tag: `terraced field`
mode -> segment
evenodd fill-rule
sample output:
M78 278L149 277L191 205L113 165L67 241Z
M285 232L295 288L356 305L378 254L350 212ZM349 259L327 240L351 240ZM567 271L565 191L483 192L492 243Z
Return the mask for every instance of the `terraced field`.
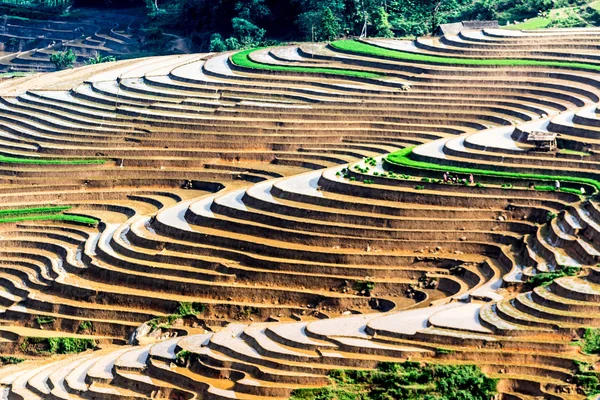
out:
M173 56L132 61L6 81L0 85L0 154L13 161L0 163L1 210L54 206L53 212L85 218L0 223L0 354L23 356L26 362L0 368L0 382L8 399L231 399L288 398L294 389L327 386L327 372L336 369L374 369L382 361L418 360L437 363L474 364L499 381L502 399L585 399L574 378L582 363L596 364L596 357L583 354L572 342L581 338L584 327L600 327L600 206L597 201L600 155L600 96L599 30L485 31L415 41L377 40L278 47L238 53ZM100 350L47 358L30 351L31 344L64 337L96 340ZM530 130L559 133L560 153L535 153L524 139ZM544 286L530 287L529 279L563 271L564 275ZM461 179L455 183L443 182L444 172Z
M77 11L80 16L76 22L65 20L55 20L41 21L5 16L0 18L0 72L21 73L54 71L55 67L50 61L50 55L68 49L72 49L77 57L75 64L82 65L90 58L98 54L105 56L111 55L118 56L139 52L139 44L137 34L140 20L136 16L126 12L118 13L106 11L99 13L82 9Z

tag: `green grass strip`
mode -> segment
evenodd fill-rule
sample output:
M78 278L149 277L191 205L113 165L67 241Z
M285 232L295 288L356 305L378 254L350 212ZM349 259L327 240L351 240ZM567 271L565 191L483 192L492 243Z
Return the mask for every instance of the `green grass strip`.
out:
M559 67L597 71L600 71L600 65L591 64L576 62L550 61L546 61L522 59L474 59L454 57L435 56L408 52L399 50L387 49L353 40L343 40L330 43L333 47L339 50L371 56L375 56L391 58L405 61L409 61L455 65L478 66L526 66Z
M25 164L48 165L76 165L99 164L104 164L107 160L99 159L39 159L27 158L9 157L0 155L0 163Z
M310 67L275 65L257 62L251 59L249 56L252 52L262 49L258 48L256 49L250 49L236 53L231 56L231 61L236 65L243 67L260 70L306 73L325 74L338 75L363 78L381 78L383 75L376 73L363 71L332 68Z
M33 221L58 221L73 222L85 224L94 225L99 221L93 218L75 215L63 214L51 214L49 215L36 215L20 216L12 217L0 218L0 223L13 223Z
M28 208L14 209L0 210L0 218L14 216L19 216L33 214L54 214L63 212L68 210L72 208L71 206L48 206L44 207L34 207Z
M454 173L471 174L475 175L516 179L523 180L532 180L551 181L558 180L562 182L569 182L581 184L587 184L593 186L596 190L600 190L600 182L594 179L588 178L583 178L567 176L561 176L538 174L495 171L490 170L459 167L448 165L442 165L421 161L416 161L410 158L415 146L411 146L388 155L387 160L391 163L396 165L426 170L442 171Z

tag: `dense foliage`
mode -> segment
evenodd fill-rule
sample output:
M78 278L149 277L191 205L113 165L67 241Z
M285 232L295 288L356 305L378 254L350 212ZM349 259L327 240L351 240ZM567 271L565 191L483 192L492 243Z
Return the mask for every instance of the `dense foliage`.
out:
M329 374L332 383L329 387L314 389L301 389L294 392L292 398L296 400L332 400L336 399L353 400L386 400L390 399L403 400L449 400L453 399L470 400L490 400L496 391L497 381L486 376L474 365L437 365L406 361L402 363L382 363L376 371L353 370L345 370L333 371Z
M73 50L70 48L64 51L55 53L50 55L50 61L54 64L57 71L72 68L76 60L76 55Z
M26 16L19 9L26 7L31 14L44 10L54 10L60 14L71 4L77 7L145 7L148 18L142 31L151 35L149 48L161 48L168 40L161 40L165 31L173 32L190 38L198 50L224 51L242 49L272 44L283 41L309 40L316 41L331 41L341 37L358 36L364 33L370 36L382 37L423 35L432 33L439 24L467 20L498 20L502 24L511 23L529 18L540 19L543 26L550 25L556 27L586 26L600 22L600 14L593 8L583 6L590 0L371 0L119 0L0 0L0 7L11 5L16 11L9 14ZM559 17L552 20L543 19L552 8L579 7L571 10L566 9Z
M79 353L96 348L97 344L93 339L76 338L68 337L56 337L44 338L26 337L20 346L21 351L25 353L54 354L72 354Z
M547 286L552 283L556 279L567 276L574 276L580 272L580 268L576 267L566 266L568 267L562 267L557 271L553 272L539 273L533 276L530 276L527 282L528 285L532 288L540 286Z

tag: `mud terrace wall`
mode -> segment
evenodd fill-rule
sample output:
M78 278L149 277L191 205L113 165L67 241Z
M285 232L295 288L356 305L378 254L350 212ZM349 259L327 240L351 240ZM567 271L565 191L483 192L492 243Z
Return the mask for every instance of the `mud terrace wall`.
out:
M242 66L231 53L182 55L134 60L0 82L0 156L14 158L0 164L0 210L52 204L73 206L68 212L100 221L94 226L62 222L23 222L0 225L0 354L24 357L22 364L0 367L0 399L243 399L288 398L294 389L327 386L327 372L342 368L374 369L379 362L410 360L477 365L500 382L499 397L506 399L585 399L574 383L576 361L597 362L571 343L587 327L600 327L600 207L595 199L600 159L599 103L600 71L564 65L478 65L420 62L339 50L324 43L255 50ZM597 65L600 29L521 32L489 29L412 41L367 39L372 48L413 54L474 59L520 59ZM99 349L78 354L42 357L23 344L31 337L95 339ZM535 152L523 137L530 130L557 132L562 150L556 154ZM547 286L529 287L526 282L536 274L559 271L578 266L577 275L560 277ZM458 166L514 175L474 174L474 183L443 183L444 171L468 180L468 173L451 173ZM386 155L411 147L410 159L435 167L394 165ZM115 29L83 40L117 44L128 39ZM553 176L573 177L555 192ZM30 26L27 35L56 26ZM73 164L73 160L103 160L96 164ZM60 33L71 41L72 26ZM58 165L42 165L46 160L60 160Z

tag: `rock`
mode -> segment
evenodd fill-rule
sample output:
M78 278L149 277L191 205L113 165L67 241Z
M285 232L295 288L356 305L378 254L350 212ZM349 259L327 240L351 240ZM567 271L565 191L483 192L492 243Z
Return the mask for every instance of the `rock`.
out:
M467 237L463 236L462 238L461 236L459 240L462 241L466 241L467 239Z
M161 329L156 329L147 335L148 338L151 338L157 340L161 338L162 333Z
M151 326L146 323L144 323L137 328L136 328L134 332L130 335L128 342L129 345L136 345L139 343L139 339L140 339L147 336L151 333L152 329Z

